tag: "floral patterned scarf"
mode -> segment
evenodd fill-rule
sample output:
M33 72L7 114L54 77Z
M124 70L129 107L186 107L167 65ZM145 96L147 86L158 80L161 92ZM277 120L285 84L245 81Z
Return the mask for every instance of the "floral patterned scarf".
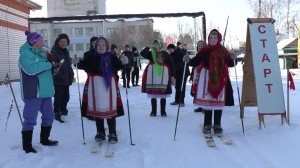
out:
M208 91L213 98L218 98L219 95L222 91L225 85L226 70L224 60L224 52L222 52L222 47L220 43L222 38L222 35L215 29L214 29L210 32L209 37L210 37L212 33L212 32L216 32L218 35L218 41L216 45L208 45L210 51L209 60L209 76L208 87Z

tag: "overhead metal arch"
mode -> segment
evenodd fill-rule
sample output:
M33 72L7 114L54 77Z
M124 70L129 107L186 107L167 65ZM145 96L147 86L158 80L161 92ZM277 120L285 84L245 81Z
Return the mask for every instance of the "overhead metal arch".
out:
M205 13L203 12L195 12L193 13L157 13L137 14L124 14L104 15L98 15L78 16L69 16L61 17L35 18L29 18L29 22L38 22L51 23L55 21L59 21L78 20L86 20L105 19L120 19L139 18L151 18L155 17L157 18L176 17L185 17L183 16L191 17L195 19L197 17L202 16L203 38L205 41L206 37L206 20Z

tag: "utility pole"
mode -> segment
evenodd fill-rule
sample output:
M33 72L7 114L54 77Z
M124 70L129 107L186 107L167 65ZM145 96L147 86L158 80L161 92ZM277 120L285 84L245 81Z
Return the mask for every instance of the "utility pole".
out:
M261 0L259 0L259 7L258 14L258 18L261 18Z

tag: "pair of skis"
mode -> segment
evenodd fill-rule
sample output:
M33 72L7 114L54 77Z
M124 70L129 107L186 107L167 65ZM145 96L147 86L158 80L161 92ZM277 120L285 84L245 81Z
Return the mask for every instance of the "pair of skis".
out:
M107 146L104 156L107 157L114 157L115 151L114 147L115 147L116 144L107 144ZM102 149L105 142L103 141L99 142L101 141L99 141L95 143L93 147L92 147L90 152L96 154L94 153L99 153L101 151L101 147Z
M212 134L203 134L204 137L207 145L209 147L216 147L216 145ZM217 138L219 138L223 144L227 145L231 145L233 143L231 139L226 136L223 135L225 134L215 134Z
M220 139L223 144L227 145L231 145L233 143L231 139L227 136L226 137L223 133L219 134L204 134L202 133L206 142L207 146L210 147L216 147L215 141L214 140L213 135L215 136L219 139ZM202 127L204 126L200 125L201 130L204 128Z

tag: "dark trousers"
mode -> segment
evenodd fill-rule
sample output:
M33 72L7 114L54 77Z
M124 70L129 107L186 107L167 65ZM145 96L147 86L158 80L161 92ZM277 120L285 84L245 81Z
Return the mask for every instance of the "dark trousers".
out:
M63 111L67 111L67 104L69 100L70 96L69 91L69 86L55 86L54 103L54 111L55 113L59 113Z
M185 75L184 81L183 81L182 74L181 72L180 74L176 75L175 93L175 102L181 103L185 103L184 102L186 87L186 83L188 76L189 75ZM181 88L182 80L183 82L183 89L181 94L180 96Z
M161 98L160 101L160 108L161 114L165 114L166 112L166 98ZM151 98L151 104L152 110L151 112L155 114L157 113L157 99L155 98Z
M127 86L125 85L126 83L128 88L129 87L130 79L130 73L131 69L129 68L125 68L127 69L123 68L122 73L123 83L123 87ZM126 79L125 76L125 74L126 75ZM126 74L125 73L126 70Z
M133 71L131 75L132 75L132 85L137 85L139 80L139 67L134 67Z
M109 130L109 134L116 133L116 118L111 118L113 119L107 119L107 122ZM104 133L105 135L104 119L102 119L96 118L96 122L97 132L100 133Z
M211 126L212 124L212 115L213 111L211 110L205 110L204 113L204 126ZM214 110L214 125L221 125L222 110Z

